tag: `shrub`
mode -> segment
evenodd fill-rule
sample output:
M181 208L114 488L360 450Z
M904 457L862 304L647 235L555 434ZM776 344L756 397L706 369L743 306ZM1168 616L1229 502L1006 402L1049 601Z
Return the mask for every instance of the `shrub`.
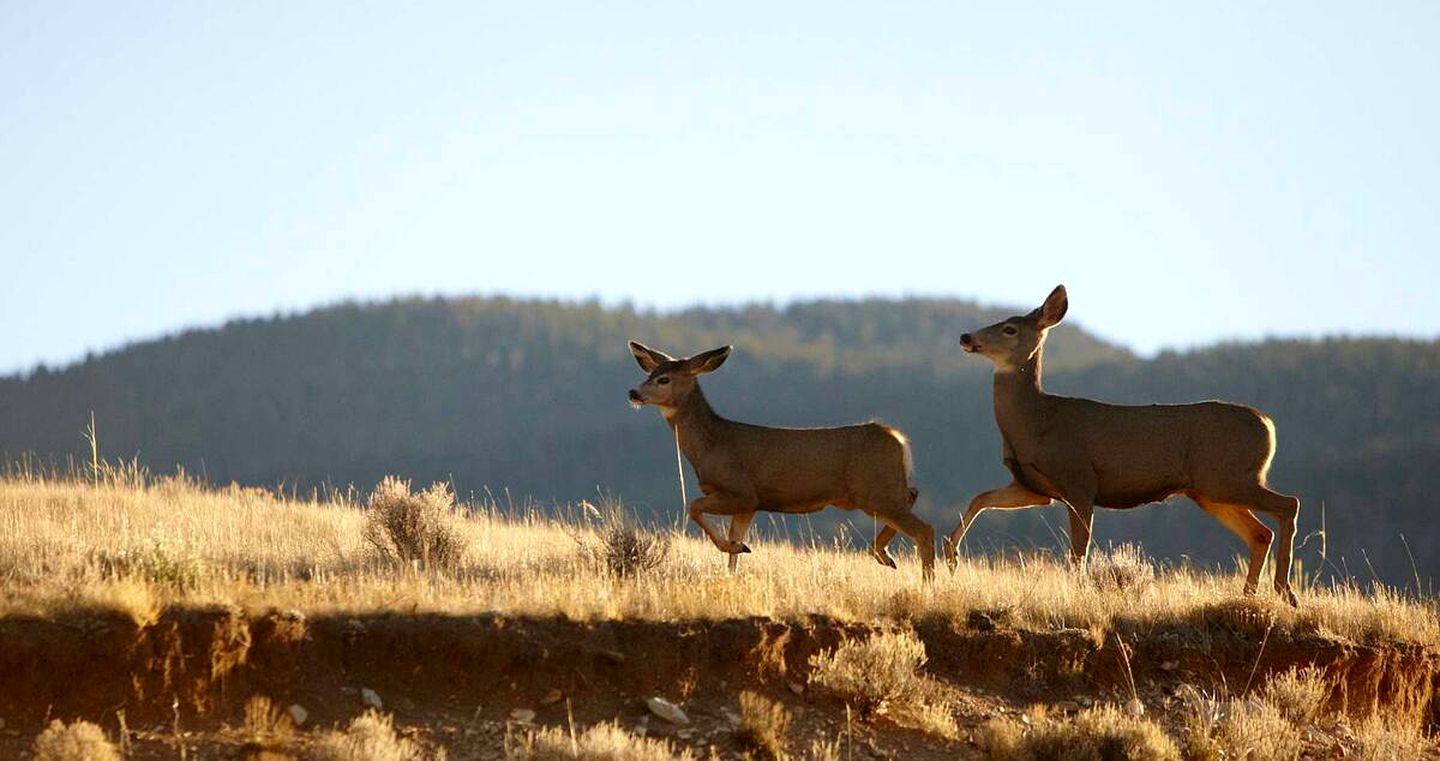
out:
M514 740L507 738L505 752L506 759L533 761L670 761L674 759L693 761L694 756L688 749L678 748L663 740L638 737L627 732L614 723L601 723L593 726L576 736L573 731L560 728L540 728Z
M1262 761L1298 758L1302 749L1302 740L1300 729L1288 719L1280 709L1268 703L1247 700L1232 701L1216 729L1215 740L1227 759Z
M68 725L54 719L49 725L34 741L33 750L36 761L119 761L121 756L100 727L90 722L78 720Z
M618 506L609 506L601 518L599 511L593 512L599 524L592 539L581 534L575 537L582 553L611 575L623 578L634 577L655 570L667 560L670 549L670 538L668 534L661 534L639 528L626 518Z
M453 495L447 485L437 482L423 492L411 494L411 482L388 476L380 482L369 497L366 523L363 530L363 538L387 559L415 563L427 568L452 567L460 561L464 547L455 523Z
M126 548L115 551L92 551L88 557L104 579L133 579L181 592L196 589L205 574L205 566L202 560L194 555L174 548L165 542L156 540L147 548Z
M344 732L332 731L322 734L314 745L315 757L321 761L419 761L425 757L420 747L409 739L398 737L390 717L371 709L353 720Z
M955 722L945 706L938 684L920 672L927 659L924 645L912 631L876 633L863 640L847 640L834 650L818 653L810 659L810 681L834 694L865 716L885 715L899 723L946 737L956 737Z
M278 750L287 746L293 733L293 721L289 714L275 707L267 696L254 696L247 701L244 708L244 730L248 746L255 749Z
M1416 728L1392 722L1380 717L1372 717L1355 729L1359 743L1359 757L1365 761L1388 761L1392 759L1431 758L1436 757L1436 747Z
M1130 544L1122 544L1111 549L1107 552L1097 552L1092 554L1087 567L1089 578L1099 589L1107 591L1137 591L1146 588L1155 580L1155 570L1150 561L1137 546Z
M1113 706L1082 711L1073 721L1041 719L1035 722L1027 735L1016 721L992 720L983 726L977 740L988 759L1044 759L1058 761L1088 761L1095 759L1122 761L1179 761L1181 754L1174 742L1152 721L1133 718Z
M1284 716L1294 722L1305 724L1313 723L1326 708L1331 688L1322 670L1314 667L1308 667L1303 669L1292 669L1282 674L1273 676L1261 692L1261 699L1278 709Z
M783 704L751 691L743 691L740 695L741 723L738 733L739 741L759 758L771 761L782 761L787 758L784 748L784 737L788 732L793 718L791 713Z

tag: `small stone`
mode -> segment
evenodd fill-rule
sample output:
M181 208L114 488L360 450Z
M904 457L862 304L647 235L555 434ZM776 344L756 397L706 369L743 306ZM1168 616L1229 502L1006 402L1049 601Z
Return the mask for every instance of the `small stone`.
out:
M733 728L739 728L742 723L742 719L740 715L734 711L727 708L721 709L721 713L729 725Z
M792 681L788 683L789 690L797 696L803 696L804 692L804 686L798 682Z
M508 717L513 721L523 724L528 724L534 721L536 714L535 710L524 708L514 708Z
M1143 716L1145 712L1145 705L1139 698L1133 698L1127 702L1125 707L1128 714L1135 718L1139 718Z
M363 705L378 710L383 710L383 703L377 692L369 688L361 688L360 693L361 701Z
M1175 660L1168 660L1163 662L1160 666L1162 670L1167 672L1176 670L1179 666L1179 662Z
M1021 723L1027 726L1031 725L1032 722L1030 716L1027 714L1020 714L1019 718Z
M563 694L559 689L551 688L540 701L542 705L550 705L558 702L563 698Z
M682 709L661 697L652 697L646 699L646 705L653 714L666 721L678 725L685 725L689 723L688 717Z
M305 708L298 704L291 704L287 710L295 727L300 727L304 725L308 718L308 712Z
M1093 707L1094 703L1093 699L1087 696L1083 696L1078 700L1082 707L1087 708Z
M695 736L695 730L691 728L686 728L678 731L677 736L684 740L688 740Z

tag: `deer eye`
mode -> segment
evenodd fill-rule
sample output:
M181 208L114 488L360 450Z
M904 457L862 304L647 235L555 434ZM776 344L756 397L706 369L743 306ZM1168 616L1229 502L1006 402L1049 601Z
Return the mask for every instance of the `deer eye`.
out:
M670 378L667 376L662 376L656 380L657 385L668 385L670 382Z
M1002 331L1005 335L1010 336L1016 335L1018 333L1018 329L1012 325L1007 325L1002 328Z

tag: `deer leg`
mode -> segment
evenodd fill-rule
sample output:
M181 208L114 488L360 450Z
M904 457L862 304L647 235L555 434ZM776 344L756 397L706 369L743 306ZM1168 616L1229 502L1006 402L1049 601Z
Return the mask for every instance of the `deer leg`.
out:
M1071 556L1072 567L1078 570L1083 570L1091 542L1093 518L1093 505L1089 499L1073 499L1067 501L1070 528Z
M907 535L915 542L922 563L922 577L927 583L933 581L934 573L933 569L935 552L934 541L934 529L914 514L902 509L900 512L884 514L882 519Z
M944 541L944 550L947 565L953 574L958 564L958 546L979 514L988 508L1013 509L1051 504L1052 499L1031 490L1018 483L1013 482L1003 487L985 492L973 497L960 522L955 529Z
M881 565L893 568L897 567L895 560L888 552L888 545L897 533L896 527L887 520L886 525L876 536L869 547L869 552Z
M727 537L731 545L739 544L744 547L743 540L755 516L754 512L731 515L729 522ZM728 571L733 574L738 570L739 553L731 552L728 558Z
M756 509L753 499L726 493L717 492L694 499L689 509L689 516L720 551L733 554L750 552L749 547L740 542L724 539L711 527L704 517L705 513L735 516L754 513Z
M1196 501L1209 513L1246 543L1250 553L1250 562L1248 567L1244 589L1245 595L1253 595L1256 591L1262 568L1273 538L1273 532L1255 517L1246 506L1222 503L1199 496Z
M1262 487L1254 502L1254 508L1273 516L1279 529L1275 566L1274 587L1275 591L1292 606L1298 606L1298 601L1289 583L1290 569L1293 557L1293 548L1300 506L1299 500L1294 497L1277 493Z

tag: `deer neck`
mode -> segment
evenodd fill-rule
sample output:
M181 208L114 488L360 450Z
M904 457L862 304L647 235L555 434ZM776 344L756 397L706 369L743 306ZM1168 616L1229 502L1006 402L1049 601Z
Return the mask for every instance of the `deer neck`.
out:
M1046 395L1041 385L1042 365L1042 352L1038 351L1025 362L1017 368L995 370L993 388L995 417L1009 452L1024 459L1026 453L1033 450L1042 427Z
M679 441L682 452L695 468L701 456L721 435L727 422L712 409L698 384L681 405L663 410L666 421Z

